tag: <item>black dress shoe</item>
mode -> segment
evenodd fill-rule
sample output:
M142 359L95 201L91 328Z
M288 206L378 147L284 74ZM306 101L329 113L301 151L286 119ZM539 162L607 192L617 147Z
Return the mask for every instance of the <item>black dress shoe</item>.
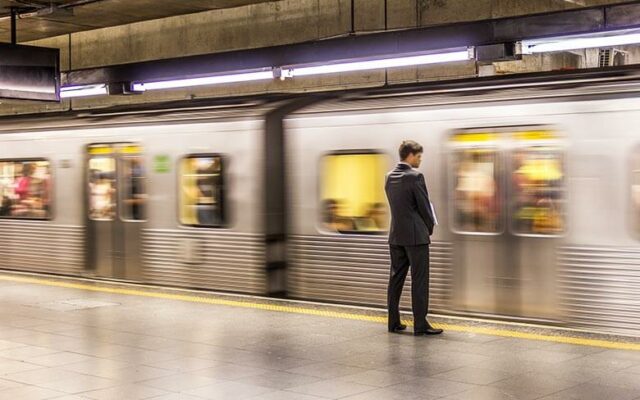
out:
M392 333L400 333L405 330L406 330L407 326L403 324L399 324L392 327L391 326L388 330Z
M429 327L425 330L421 331L414 331L414 336L418 336L435 335L443 333L443 330L438 328Z

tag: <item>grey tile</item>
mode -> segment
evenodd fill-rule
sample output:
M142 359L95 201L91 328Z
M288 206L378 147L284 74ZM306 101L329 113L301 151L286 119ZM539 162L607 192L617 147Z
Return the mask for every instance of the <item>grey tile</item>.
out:
M4 379L27 384L36 385L40 385L47 382L61 380L81 378L87 375L85 375L74 372L51 368L40 368L8 374L3 376Z
M95 357L86 356L81 354L68 352L61 352L57 353L30 358L29 362L40 365L49 367L62 366L79 362L93 360Z
M122 382L135 382L148 380L160 377L174 375L176 371L172 371L141 365L134 365L119 369L107 369L99 372L99 377L116 380Z
M218 362L201 358L189 357L182 357L180 358L151 362L145 362L144 364L155 368L164 369L179 372L186 372L208 368L215 366Z
M275 391L274 389L253 385L246 384L238 382L223 382L184 392L188 395L191 395L208 399L222 400L235 399L239 400L248 398Z
M611 386L592 384L586 383L553 394L540 399L549 400L604 400L602 399L629 400L640 398L640 391L625 389Z
M588 368L584 367L568 368L562 363L549 366L545 365L532 368L528 373L533 374L546 374L552 376L557 379L579 383L591 382L601 377L605 372L596 368Z
M386 371L372 370L345 376L337 379L343 380L347 382L351 382L378 387L384 387L393 385L413 380L414 376L402 373L394 373Z
M509 388L504 388L483 386L479 386L470 390L443 397L440 399L447 400L529 400L538 399L541 395L537 392L533 392L525 390Z
M146 386L138 385L125 385L121 386L118 386L105 389L83 392L82 396L92 399L101 400L120 400L124 399L131 400L137 400L154 398L163 395L168 394L168 392L158 389Z
M157 351L149 350L135 349L133 350L111 356L110 358L126 362L135 363L151 363L170 360L175 359L180 357L174 354Z
M640 397L640 377L636 374L623 371L619 372L612 372L604 373L598 378L593 380L591 383L610 386L614 386L628 389L637 391L637 392Z
M282 390L294 387L317 382L323 379L307 375L296 374L282 371L270 371L264 374L248 377L241 378L239 381L250 384Z
M516 375L512 373L476 367L465 367L434 375L431 377L438 379L443 379L465 383L482 385L486 385L509 378Z
M557 351L567 353L573 353L585 355L600 353L606 350L602 348L590 346L569 344L562 343L558 343L544 348L547 351Z
M0 379L0 391L2 391L8 389L15 388L23 386L23 384L16 382L8 380L2 379ZM1 372L3 370L1 369L0 369Z
M284 356L272 353L270 354L258 353L256 354L246 355L239 357L234 357L229 360L235 364L244 365L271 370L278 370L283 371L316 363L317 362L313 360Z
M373 390L377 388L373 386L344 381L337 379L331 379L294 387L287 389L289 391L309 395L328 398L332 399L336 399Z
M541 396L551 394L577 385L576 381L570 381L557 378L551 374L545 373L530 373L519 375L491 384L492 387L512 389L518 391L537 393Z
M342 398L342 400L433 400L441 398L441 396L430 395L428 392L420 393L409 393L387 388L381 388L370 391Z
M400 373L410 375L416 377L427 377L460 368L458 363L435 362L422 359L411 359L395 364L390 365L379 369L380 370L395 373Z
M44 347L32 346L24 346L20 347L11 348L0 351L0 357L8 359L12 359L22 361L28 361L39 356L54 354L59 352L59 350Z
M562 352L558 351L551 351L544 349L538 349L528 350L518 354L517 357L530 362L559 363L565 362L569 360L576 359L583 357L582 354Z
M62 396L65 393L30 385L28 386L23 386L6 390L0 391L0 400L34 400L49 399Z
M562 364L568 368L585 367L590 368L596 366L603 371L617 371L629 368L638 364L639 363L631 359L608 356L605 351L593 354L587 355L583 357L567 361Z
M187 373L181 373L179 374L148 380L141 381L139 384L156 388L172 392L179 392L191 390L206 386L207 386L222 382L219 380L203 376L189 374Z
M317 400L326 399L326 397L321 397L306 395L300 393L281 391L277 391L275 392L271 392L248 398L248 400Z
M117 386L119 382L103 378L85 375L83 376L70 379L66 379L44 382L37 385L39 386L58 391L73 394L112 387Z
M348 366L327 362L321 362L287 370L287 372L298 374L307 375L325 379L329 379L364 372L367 370L362 368Z
M0 351L24 346L24 344L16 342L4 340L0 340Z
M194 375L204 376L216 379L231 380L240 379L263 374L267 372L265 369L257 368L229 363L218 363L213 367L189 372Z
M425 393L434 396L445 396L473 389L477 385L474 385L441 379L429 378L417 378L417 379L388 387L388 389L417 394Z
M5 359L0 359L0 374L7 374L31 370L40 369L43 367L40 365L38 365L21 361Z
M128 367L132 367L131 363L101 358L92 358L92 359L66 365L59 367L60 369L70 371L101 377L109 378L109 377L113 376L113 371L122 370Z
M162 395L157 397L153 397L153 400L201 400L204 398L202 397L192 396L182 393L169 393L171 394Z

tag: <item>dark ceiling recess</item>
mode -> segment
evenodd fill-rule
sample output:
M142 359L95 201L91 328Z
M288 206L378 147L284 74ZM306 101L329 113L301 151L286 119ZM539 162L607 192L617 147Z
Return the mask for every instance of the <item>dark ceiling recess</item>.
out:
M17 34L18 43L28 41L88 30L132 23L136 22L217 9L230 8L254 4L278 1L278 0L126 0L0 0L0 42L10 42L11 38L10 16L11 8L18 9Z

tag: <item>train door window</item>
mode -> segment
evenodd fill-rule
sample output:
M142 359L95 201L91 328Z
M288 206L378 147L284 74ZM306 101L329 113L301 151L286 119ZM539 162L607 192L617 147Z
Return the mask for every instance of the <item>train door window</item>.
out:
M512 205L511 212L512 230L514 234L525 235L558 235L563 233L565 229L565 201L566 193L564 153L558 145L540 145L533 143L527 146L522 146L521 140L518 147L512 153L511 197ZM527 133L530 137L531 132L520 132L519 137ZM546 135L550 134L546 132L539 132Z
M385 232L388 228L389 216L384 189L384 177L389 165L388 157L383 154L368 152L355 153L351 152L343 154L331 154L324 157L321 161L321 193L322 213L321 217L322 227L329 231L347 234Z
M35 160L0 160L0 195L2 200L0 204L0 218L50 219L51 213L51 201L52 189L50 165L49 161L37 159Z
M89 218L93 220L114 220L116 211L116 165L114 157L110 155L111 147L97 147L90 149L90 154L101 154L98 156L92 156L89 160L88 166L89 170L89 208Z
M192 226L213 227L222 227L226 225L224 197L224 158L217 155L195 155L182 158L180 165L180 193L179 216L181 224Z
M121 215L123 220L132 221L143 221L146 217L146 202L147 198L146 191L146 181L144 169L143 160L141 156L126 156L121 159L122 186L120 203L122 208Z
M453 169L453 224L454 230L461 233L482 234L497 234L501 232L503 223L501 200L502 187L499 180L501 165L500 153L496 148L488 147L465 146L454 149L452 155Z

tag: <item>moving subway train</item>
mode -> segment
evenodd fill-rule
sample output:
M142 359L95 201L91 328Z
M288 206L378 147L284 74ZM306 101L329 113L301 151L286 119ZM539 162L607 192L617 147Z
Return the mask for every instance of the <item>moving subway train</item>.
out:
M276 98L199 106L191 103L169 109L111 110L61 116L4 119L0 127L0 267L5 269L134 281L154 284L258 294L285 294L294 298L376 306L385 306L388 257L385 232L390 218L383 190L385 172L395 164L398 144L408 137L425 146L424 171L440 224L432 238L430 300L432 312L531 321L628 333L640 331L640 139L634 127L640 119L640 71L628 70L576 73L440 83L402 88L356 91L325 98ZM406 290L403 306L411 304Z

